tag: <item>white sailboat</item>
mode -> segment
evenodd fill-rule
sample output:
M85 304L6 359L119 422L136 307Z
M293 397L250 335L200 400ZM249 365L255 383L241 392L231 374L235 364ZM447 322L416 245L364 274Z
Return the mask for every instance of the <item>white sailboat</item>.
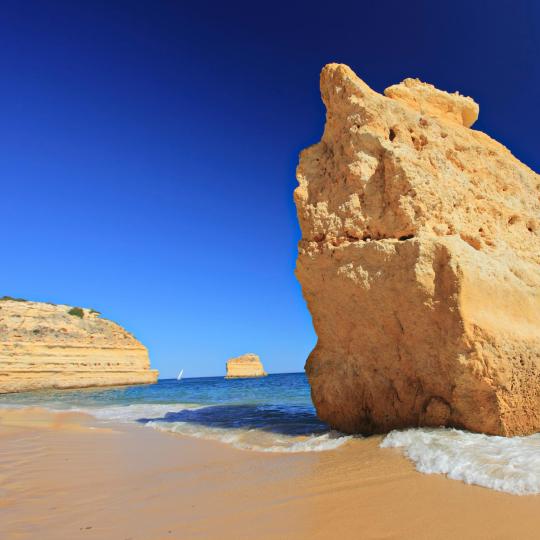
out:
M183 373L184 370L182 369L179 373L177 377L177 380L180 381L182 379Z

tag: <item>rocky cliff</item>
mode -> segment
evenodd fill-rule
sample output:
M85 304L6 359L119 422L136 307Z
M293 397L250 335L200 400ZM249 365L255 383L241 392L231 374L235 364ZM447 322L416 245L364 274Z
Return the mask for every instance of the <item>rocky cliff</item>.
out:
M226 379L241 378L247 378L262 377L268 375L265 371L258 355L252 353L248 353L238 357L230 359L226 362Z
M374 92L345 65L329 64L321 72L321 93L328 113L321 142L303 151L297 171L296 205L302 233L296 271L319 339L305 366L319 417L341 431L371 433L412 426L450 426L499 435L530 434L540 429L540 177L512 155L509 150L485 134L470 128L478 116L478 106L471 98L450 94L411 78L387 89L384 96Z
M114 322L101 318L96 311L62 305L2 299L0 303L0 393L15 392L43 388L72 388L149 383L156 382L158 373L150 368L148 353L145 347L128 332Z

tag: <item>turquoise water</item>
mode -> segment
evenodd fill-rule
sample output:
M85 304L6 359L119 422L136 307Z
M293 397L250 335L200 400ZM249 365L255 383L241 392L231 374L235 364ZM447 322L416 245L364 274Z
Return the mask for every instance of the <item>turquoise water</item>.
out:
M157 384L145 386L74 390L50 390L0 396L0 406L38 406L58 410L75 410L87 412L104 421L136 423L157 429L194 437L219 440L243 449L284 452L328 450L338 446L350 438L332 431L317 418L310 396L310 389L304 373L273 374L263 378L226 380L222 377L192 378L180 380L160 380Z

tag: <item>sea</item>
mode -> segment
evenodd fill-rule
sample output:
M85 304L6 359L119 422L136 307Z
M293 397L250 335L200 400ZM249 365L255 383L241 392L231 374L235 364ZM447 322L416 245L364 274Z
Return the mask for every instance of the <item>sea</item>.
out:
M216 440L245 451L294 453L333 451L344 445L355 445L357 452L362 453L362 437L339 433L318 419L310 397L310 388L304 373L271 374L263 378L226 380L222 377L171 379L159 380L155 385L69 390L44 390L24 393L0 395L0 407L20 407L37 406L53 410L85 412L104 422L134 423L149 428L195 438ZM397 448L414 463L418 471L428 474L439 473L456 480L518 495L540 494L540 434L509 438L476 434L454 429L433 429L419 428L392 432L382 439L381 448Z

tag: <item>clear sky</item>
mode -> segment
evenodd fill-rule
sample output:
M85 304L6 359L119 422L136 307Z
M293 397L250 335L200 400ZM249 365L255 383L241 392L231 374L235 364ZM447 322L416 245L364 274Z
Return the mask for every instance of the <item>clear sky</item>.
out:
M250 351L260 354L269 372L301 371L316 338L293 271L299 234L292 197L298 151L319 139L325 117L318 90L319 69L330 60L347 63L373 88L379 91L409 75L473 97L480 103L480 119L475 126L498 139L535 170L539 170L539 43L540 1L398 1L313 2L97 1L2 1L0 12L0 233L1 237L0 294L91 307L125 326L149 347L152 362L165 378L185 367L185 376L221 375L228 357Z

